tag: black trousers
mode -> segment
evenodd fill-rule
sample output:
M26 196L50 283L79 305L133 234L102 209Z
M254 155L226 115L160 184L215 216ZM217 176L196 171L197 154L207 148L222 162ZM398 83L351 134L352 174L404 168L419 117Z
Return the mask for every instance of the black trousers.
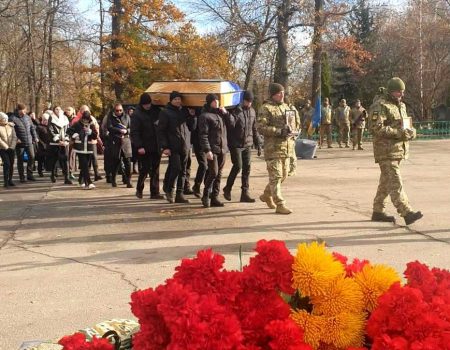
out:
M126 183L129 183L131 180L131 157L124 157L121 151L121 156L117 158L113 158L112 161L113 161L112 166L112 183L116 182L116 176L123 161L124 168L123 177L123 178Z
M242 179L242 191L249 191L249 178L251 166L251 150L250 146L245 148L236 148L230 149L231 160L233 165L229 175L227 179L226 187L231 191L237 176L242 170L241 181Z
M191 149L189 149L189 154L188 152L187 159L186 172L184 184L184 189L186 189L190 188L190 177L191 173L192 157Z
M5 185L12 181L13 172L14 166L14 162L15 154L13 149L6 149L8 150L1 149L0 152L0 156L2 160L3 164L3 171L4 183Z
M91 164L94 171L95 177L97 177L99 176L98 163L98 157L97 146L98 145L94 144L93 152L91 155L90 162L90 166Z
M185 182L187 165L189 154L183 153L172 153L169 159L169 165L167 169L164 181L163 189L167 192L172 193L176 185L176 192L179 193L183 192Z
M24 152L26 151L28 155L27 168L26 166L27 177L32 176L33 174L33 169L35 154L33 145L28 145L30 146L26 146L20 147L21 146L16 147L17 162L17 166L20 179L24 179L25 178L24 171Z
M203 182L204 181L208 166L208 164L205 153L201 151L200 147L198 145L194 145L193 147L196 158L197 159L198 167L196 174L195 181L195 185L200 186Z
M56 171L56 165L59 160L59 162L65 179L68 179L68 158L67 154L68 150L69 149L64 146L49 145L49 157L48 161L49 167L50 170L52 175L55 175Z
M91 158L91 154L86 154L78 153L80 171L81 181L86 185L88 185L92 183L90 176L89 169L89 163Z
M150 195L156 195L160 194L159 172L161 157L160 153L155 152L151 152L144 155L137 155L139 166L139 174L138 181L136 187L137 192L143 192L145 181L148 175L150 176Z
M222 175L223 168L225 164L226 156L224 153L218 154L213 153L213 160L208 160L208 170L205 182L204 192L204 196L211 194L211 197L218 197L220 192L220 183Z

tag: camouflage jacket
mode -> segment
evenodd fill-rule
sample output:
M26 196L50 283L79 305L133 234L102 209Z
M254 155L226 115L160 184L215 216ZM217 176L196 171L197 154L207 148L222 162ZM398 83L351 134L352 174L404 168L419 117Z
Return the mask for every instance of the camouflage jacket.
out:
M328 106L329 107L322 106L321 119L321 125L331 125L332 123L332 113L333 115L332 107Z
M264 155L266 160L291 157L295 154L295 136L281 137L281 131L287 123L286 111L290 111L295 115L290 124L293 126L293 131L297 132L300 128L300 120L298 112L294 106L283 103L279 104L271 100L264 102L258 116L258 130L264 137Z
M364 129L365 128L366 120L366 110L362 107L358 108L352 108L350 113L350 117L352 125L353 126L360 129Z
M341 126L342 125L349 125L350 123L350 108L347 104L345 107L339 106L335 109L335 118L337 125Z
M369 117L370 127L373 137L373 145L375 162L386 160L396 160L407 159L409 154L409 141L402 140L402 118L407 118L406 107L403 102L397 103L392 101L387 97L382 97L373 103L369 111Z

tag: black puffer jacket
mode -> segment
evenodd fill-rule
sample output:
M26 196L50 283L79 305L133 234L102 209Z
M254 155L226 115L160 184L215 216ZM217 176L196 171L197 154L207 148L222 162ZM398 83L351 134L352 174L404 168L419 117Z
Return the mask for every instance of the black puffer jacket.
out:
M217 154L225 153L228 151L227 140L227 128L234 128L234 117L230 113L222 114L219 109L213 109L205 106L198 120L198 129L200 146L202 151L206 153L210 151Z
M188 111L182 108L180 109L169 103L160 113L157 131L159 145L162 150L169 149L173 152L178 153L188 153L191 146L191 130L195 121L194 117L190 117Z
M239 106L232 112L235 120L235 124L234 128L228 128L228 145L230 149L235 148L240 148L251 147L252 145L259 146L259 135L257 130L256 121L256 112L252 107L248 108L244 108L243 106Z
M93 122L89 124L83 124L82 120L80 120L74 124L67 130L67 134L74 142L74 149L76 153L87 154L92 154L96 146L95 141L97 139L98 135L97 129Z
M20 147L31 146L33 143L33 141L38 139L35 127L30 117L27 115L20 117L18 115L14 115L9 121L15 123L15 130L17 137L21 142L17 143L16 147Z
M136 109L131 119L131 136L132 142L137 151L140 148L144 148L147 153L158 153L160 152L157 139L157 127L160 108L156 106L152 106L148 111L139 105Z

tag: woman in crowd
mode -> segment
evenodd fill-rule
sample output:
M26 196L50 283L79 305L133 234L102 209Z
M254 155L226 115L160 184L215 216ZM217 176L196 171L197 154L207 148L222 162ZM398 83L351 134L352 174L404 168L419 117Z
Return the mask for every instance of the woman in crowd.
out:
M68 147L70 138L67 134L67 130L69 126L69 121L62 111L61 107L56 107L49 120L48 128L51 135L51 140L49 144L49 168L51 172L51 182L56 183L56 167L58 160L64 176L64 184L72 184L72 182L69 178L68 163ZM46 112L50 114L51 110Z
M48 125L50 117L49 113L45 112L41 117L39 122L36 128L36 133L37 131L39 141L37 147L37 153L36 157L38 162L38 173L40 177L44 176L43 172L44 168L48 170L49 150L49 145L52 139Z
M91 180L89 172L89 162L96 146L94 142L97 139L98 135L97 129L91 118L91 115L89 111L84 111L79 121L68 129L67 133L74 142L74 147L75 151L78 155L81 173L81 180L80 187L87 189L94 189L95 187Z
M15 131L13 124L8 122L8 116L4 113L0 111L0 156L2 160L3 164L4 187L7 188L11 186L15 186L12 180L14 161L15 155L15 151L17 139Z

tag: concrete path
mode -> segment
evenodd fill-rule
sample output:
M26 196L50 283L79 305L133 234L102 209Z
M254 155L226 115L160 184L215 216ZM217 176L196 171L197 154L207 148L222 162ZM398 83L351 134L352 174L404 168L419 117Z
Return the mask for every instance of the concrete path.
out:
M380 172L373 160L370 144L364 152L344 149L318 150L318 159L298 161L298 174L288 179L282 188L288 204L295 212L288 216L276 215L262 203L239 204L239 182L233 191L233 200L223 208L204 209L194 196L189 205L170 205L164 201L137 200L133 191L122 186L114 190L102 180L94 191L81 190L74 186L52 185L47 178L21 185L12 190L0 190L0 312L2 323L0 334L0 350L16 350L23 340L56 338L110 318L130 318L129 295L136 288L154 287L171 276L180 259L195 254L197 250L211 247L226 256L228 268L237 269L239 265L238 250L241 245L246 262L256 241L263 238L284 240L294 253L298 242L323 239L331 249L353 257L365 258L377 263L388 263L402 273L407 262L417 259L433 266L450 268L450 141L416 141L411 146L411 159L403 164L402 171L407 192L413 207L424 212L424 218L410 227L405 227L400 217L397 225L370 222L371 207ZM267 179L264 160L254 156L251 182L253 195L257 197L265 186ZM224 174L230 170L229 160ZM395 213L391 204L388 212Z

